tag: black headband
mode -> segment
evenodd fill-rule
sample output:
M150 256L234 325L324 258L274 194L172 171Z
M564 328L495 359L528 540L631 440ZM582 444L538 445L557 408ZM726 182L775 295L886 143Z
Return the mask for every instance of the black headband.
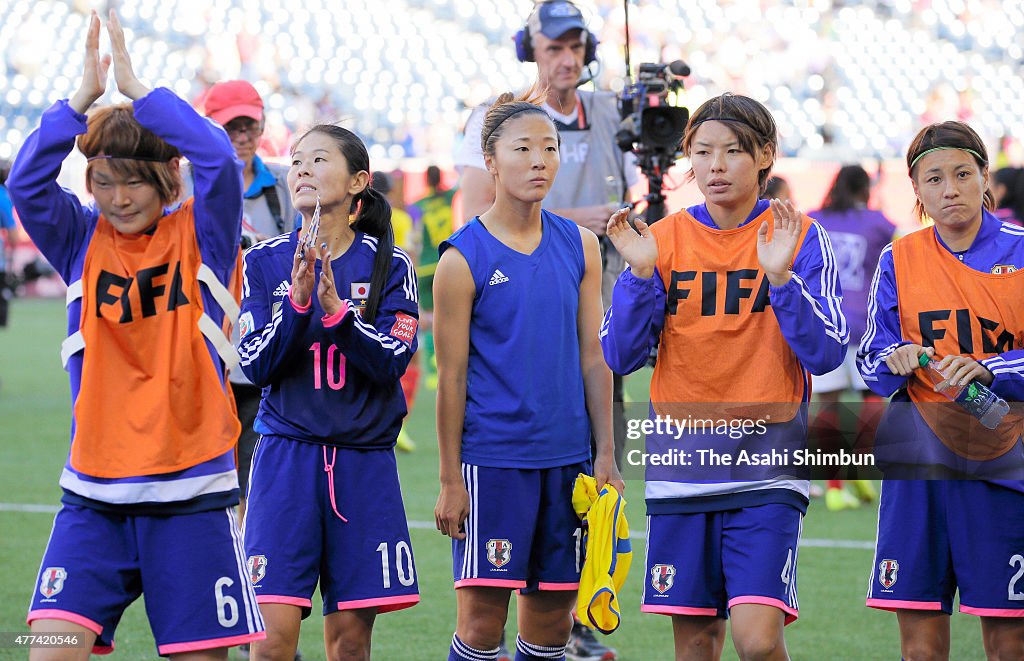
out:
M543 112L543 108L529 103L527 106L518 108L510 113L497 123L487 135L482 144L485 148L487 143L499 127L506 121L517 114L532 110Z
M151 162L166 163L176 157L164 158L140 156L129 156L111 155L103 154L90 157L86 160L89 162L100 159L109 160L113 159L122 160L133 160Z
M691 126L694 130L700 125L708 121L718 121L739 123L745 125L754 130L760 133L758 129L745 120L735 118L714 116L704 118L696 122Z

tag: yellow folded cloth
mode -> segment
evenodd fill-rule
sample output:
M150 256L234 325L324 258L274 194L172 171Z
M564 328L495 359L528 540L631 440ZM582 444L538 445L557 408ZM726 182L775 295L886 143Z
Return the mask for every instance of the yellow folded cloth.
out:
M593 477L580 473L575 481L572 498L573 508L584 523L586 552L578 591L577 614L581 620L605 634L609 634L617 629L621 621L620 608L617 595L625 582L632 560L632 552L625 510L626 501L611 484L606 484L598 494L596 481Z

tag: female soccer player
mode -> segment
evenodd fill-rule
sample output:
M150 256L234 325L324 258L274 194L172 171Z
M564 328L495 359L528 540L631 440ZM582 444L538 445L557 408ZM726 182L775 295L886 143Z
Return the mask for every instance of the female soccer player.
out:
M417 308L416 276L409 255L394 246L388 201L370 186L368 150L354 133L333 125L316 125L295 143L288 179L293 204L303 217L302 229L258 244L245 253L240 352L243 371L264 393L255 428L262 435L254 455L244 536L250 572L267 625L267 641L252 645L253 659L293 659L302 618L309 615L318 579L324 604L326 649L329 660L369 659L372 627L376 614L409 607L419 600L413 559L393 448L406 412L400 380L416 348Z
M608 234L629 265L616 284L602 331L603 354L614 371L625 374L644 366L653 345L660 347L651 386L652 416L671 419L674 429L646 436L648 453L688 452L688 462L646 467L646 493L648 514L647 569L642 611L672 615L676 659L718 659L723 648L727 615L732 617L732 637L740 658L786 659L783 626L798 616L796 581L797 546L808 499L808 481L775 460L759 466L742 465L722 471L700 466L709 451L742 464L741 452L757 456L781 449L799 450L805 441L809 372L821 374L837 367L844 357L847 337L833 255L826 233L789 203L761 199L777 150L776 124L766 108L749 97L727 94L709 100L690 118L682 143L705 201L650 225L638 220L634 231L620 210L609 221Z
M230 313L237 314L237 292L228 291L237 274L241 212L241 173L227 136L166 88L149 90L135 77L118 17L111 11L108 26L113 55L98 56L100 21L95 12L89 22L82 82L72 99L53 104L20 152L8 182L26 231L68 285L68 337L60 352L70 374L73 409L71 448L60 482L64 494L43 561L28 620L34 631L79 633L88 646L71 649L32 649L31 659L81 659L112 650L114 630L126 607L142 593L159 653L176 658L227 658L227 647L263 638L262 622L246 572L233 508L239 498L233 452L239 426L224 382L225 366L238 360L227 337ZM96 204L86 206L56 183L61 164L77 137L79 150L87 157L86 184ZM194 164L196 195L171 212L165 208L178 198L181 185L177 164L182 153ZM111 58L118 91L134 101L82 114L104 94Z
M441 489L435 513L438 530L453 538L453 561L459 613L448 659L479 661L496 658L512 589L521 589L516 659L564 659L582 560L580 523L571 506L572 483L580 472L590 473L590 434L593 429L599 451L593 471L600 487L610 482L622 492L623 484L614 463L611 430L611 375L601 356L599 343L601 262L598 241L592 232L540 208L559 166L558 132L540 105L504 93L486 114L481 141L487 167L495 179L496 198L492 207L443 242L434 283L435 325L438 371L438 427Z
M883 481L875 558L866 605L897 612L904 659L949 659L952 598L959 589L960 611L981 616L984 647L989 659L1024 658L1024 449L1021 442L1022 420L1019 408L1007 415L995 430L986 430L971 415L933 389L934 384L918 366L922 353L939 360L939 367L950 370L950 385L979 381L1010 402L1024 398L1024 230L993 217L987 153L981 138L965 123L951 121L927 126L917 135L907 151L908 171L916 194L918 215L933 219L934 224L895 241L883 251L871 286L868 325L857 357L862 376L876 394L893 398L876 434L876 456L886 464L886 477L949 477L949 481L897 479Z
M809 213L828 234L835 253L843 295L842 307L850 328L850 337L856 339L862 337L866 326L868 290L871 274L882 250L894 238L895 228L881 211L868 208L871 191L871 177L865 169L856 163L840 168L819 210ZM812 384L821 406L812 424L827 432L835 433L839 426L839 403L844 390L854 390L862 393L863 403L858 410L857 431L857 447L870 448L873 443L873 433L884 408L882 398L869 391L856 367L856 347L850 347L842 365L834 371L813 379ZM860 506L860 501L871 502L878 496L869 480L851 480L851 487L856 495L844 490L842 480L828 480L825 496L826 507L831 511Z

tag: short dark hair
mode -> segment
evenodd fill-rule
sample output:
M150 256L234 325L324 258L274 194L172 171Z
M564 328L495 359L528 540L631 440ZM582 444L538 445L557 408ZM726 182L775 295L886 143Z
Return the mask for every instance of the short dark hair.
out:
M765 187L764 196L767 198L772 198L776 197L781 189L788 186L788 182L783 178L779 176L771 176L767 181Z
M436 189L440 186L442 178L440 169L435 165L429 165L426 169L425 173L427 185L432 188Z
M168 205L179 199L183 186L179 169L170 162L181 156L180 151L138 123L134 117L132 104L120 104L98 108L89 114L87 132L77 137L77 148L89 159L99 156L110 156L109 165L115 176L125 178L138 177L155 188L163 204ZM86 190L92 194L91 176L93 167L91 160L86 167Z
M704 121L723 120L736 137L742 150L756 159L766 146L770 148L772 162L758 173L759 193L764 194L769 176L778 151L778 131L773 117L766 107L757 101L747 96L726 93L712 98L701 105L688 121L682 141L683 152L688 156L697 130Z
M957 121L946 121L931 124L923 128L915 137L908 148L906 159L909 176L914 179L917 168L917 159L927 151L938 148L946 148L959 149L969 153L982 171L988 170L989 158L983 141L973 129L965 123ZM985 209L991 210L995 208L994 194L987 187L982 198ZM918 199L913 208L919 219L924 216L924 207Z

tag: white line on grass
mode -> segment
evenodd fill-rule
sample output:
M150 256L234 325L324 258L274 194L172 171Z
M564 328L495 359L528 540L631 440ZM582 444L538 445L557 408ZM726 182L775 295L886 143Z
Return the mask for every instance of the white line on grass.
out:
M60 508L57 506L34 504L0 503L0 511L15 512L44 513L56 513Z
M804 538L800 544L805 547L855 549L870 550L874 548L874 543L869 541ZM58 506L35 504L0 503L0 512L55 513L59 510ZM435 522L419 521L408 521L410 529L435 529ZM629 535L633 539L645 539L644 532L634 531Z

